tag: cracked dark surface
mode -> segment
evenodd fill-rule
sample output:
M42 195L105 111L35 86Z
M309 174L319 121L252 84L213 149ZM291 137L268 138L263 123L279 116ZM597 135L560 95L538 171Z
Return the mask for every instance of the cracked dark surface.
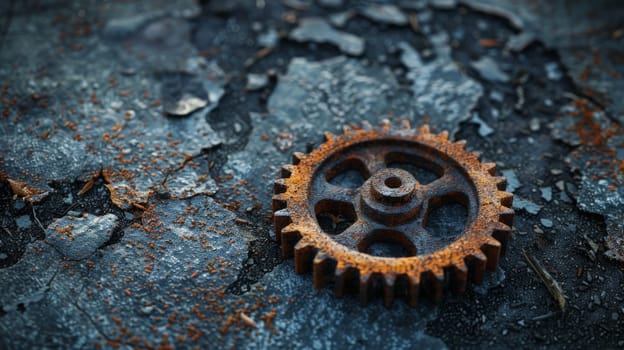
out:
M145 2L8 1L0 4L0 135L0 348L116 348L120 346L194 348L343 348L347 347L426 348L587 348L616 348L624 346L624 156L622 98L624 7L613 1L574 5L563 1L540 4L482 0L398 2L382 11L371 2L331 1L255 1L201 2L185 0ZM516 211L513 239L497 271L459 297L448 294L438 306L425 302L413 309L398 301L386 309L379 300L362 309L355 297L335 298L330 290L313 291L310 275L294 275L292 259L284 259L274 238L271 210L272 183L280 166L289 162L292 152L307 152L323 141L323 131L338 133L345 124L378 123L408 119L416 126L427 120L435 131L450 130L453 140L465 139L469 149L480 151L484 161L496 162L500 173L517 176L512 186ZM100 247L91 247L75 237L69 239L89 257L75 261L51 243L53 235L71 234L73 228L51 226L54 220L83 216L89 220L112 213L118 224ZM563 312L525 260L524 251L532 253L561 286L568 301ZM331 26L329 43L288 39L304 18L321 18ZM48 194L39 202L16 190L7 179L21 181ZM343 46L333 30L354 34L365 42L362 52ZM268 77L258 88L247 89L250 72Z

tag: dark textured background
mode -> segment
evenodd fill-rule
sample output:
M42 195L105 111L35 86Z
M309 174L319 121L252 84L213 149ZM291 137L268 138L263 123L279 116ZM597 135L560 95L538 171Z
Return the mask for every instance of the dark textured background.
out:
M511 348L618 348L624 346L624 252L624 137L620 126L624 119L624 7L617 1L405 1L381 8L374 2L333 0L237 1L3 1L0 5L0 256L0 348L174 347L179 348ZM417 126L427 120L435 131L448 130L454 140L464 139L507 177L516 212L512 242L497 271L462 296L447 295L438 306L425 301L413 309L398 301L386 309L379 299L362 309L356 297L335 298L330 290L314 291L310 275L294 275L292 260L283 260L272 232L270 201L273 180L294 151L306 152L323 141L323 131L340 133L344 125L366 121L378 126L385 118L396 124L404 118ZM563 312L526 261L522 251L533 254L561 286L568 300ZM23 182L44 192L35 203L16 191L9 180ZM81 191L91 178L93 186L88 192Z

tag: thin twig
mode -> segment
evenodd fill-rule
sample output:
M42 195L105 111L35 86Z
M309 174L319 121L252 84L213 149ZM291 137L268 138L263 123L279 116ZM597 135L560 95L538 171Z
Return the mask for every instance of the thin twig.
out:
M550 293L558 304L561 311L564 311L566 303L566 301L563 290L556 280L544 269L540 263L534 256L527 252L523 250L524 255L528 263L531 267L538 275L545 285Z

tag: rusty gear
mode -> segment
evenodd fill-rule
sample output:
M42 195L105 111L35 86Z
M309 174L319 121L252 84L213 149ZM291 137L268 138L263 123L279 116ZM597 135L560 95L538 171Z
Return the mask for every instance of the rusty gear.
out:
M513 218L512 194L504 191L506 183L505 178L495 176L495 163L480 163L477 153L470 153L464 150L465 141L454 142L448 141L448 133L432 134L427 125L414 130L404 121L402 128L394 129L387 123L380 128L346 129L341 136L326 134L324 143L309 154L294 153L293 164L282 167L280 179L276 180L273 201L275 231L285 257L294 256L295 269L298 274L312 270L314 287L320 288L333 281L336 296L359 291L361 303L366 304L373 295L382 294L387 306L398 296L405 297L410 306L416 305L420 295L428 296L433 302L438 302L446 289L456 294L464 292L468 280L480 284L486 268L493 271L510 237ZM433 208L457 201L467 208L467 221L462 233L453 240L434 239L426 230L427 217ZM401 245L409 252L408 257L384 257L367 254L368 247L377 241ZM388 165L396 162L424 167L440 176L430 184L421 184L409 171ZM357 170L366 181L357 188L341 187L331 183L332 178L347 170ZM325 232L317 219L320 212L331 214L337 224L350 225L340 233Z

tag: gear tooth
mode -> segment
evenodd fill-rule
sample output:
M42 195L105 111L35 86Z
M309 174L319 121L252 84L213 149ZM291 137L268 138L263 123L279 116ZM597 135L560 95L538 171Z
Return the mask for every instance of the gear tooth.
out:
M371 296L371 292L372 276L370 273L364 273L360 272L359 281L359 286L360 304L363 306L367 305L369 300Z
M500 208L499 217L499 221L504 224L511 227L513 223L513 219L515 214L515 212L513 209L502 206Z
M334 287L334 294L338 297L343 297L345 293L346 285L345 287L346 282L347 268L343 263L339 261L336 265L334 273L334 280L335 278Z
M500 255L502 256L506 253L507 247L511 238L512 232L511 227L501 222L497 222L492 224L493 229L492 230L492 236L501 243L501 251Z
M295 272L298 274L306 273L312 270L312 263L317 251L315 247L304 238L301 238L297 243L294 248L294 252Z
M477 250L477 251L473 253L468 255L465 259L466 264L469 270L469 279L473 282L471 283L479 284L482 282L487 262L487 258L485 254L481 250Z
M429 271L424 273L425 286L425 292L429 298L433 303L439 303L442 298L442 290L444 279L444 273L441 269L438 271Z
M277 211L285 209L287 205L287 195L286 197L283 193L279 193L272 196L272 210Z
M473 151L469 153L472 154L478 161L481 157L482 153L478 151Z
M419 129L419 131L423 134L429 134L430 132L430 126L427 124L423 124Z
M408 285L407 298L408 304L412 307L417 307L420 291L420 277L417 275L408 275Z
M324 135L324 141L326 142L330 142L330 143L335 141L336 137L337 136L330 132L325 132Z
M508 208L512 208L513 204L513 194L509 192L503 191L498 191L497 193L497 197L499 198L501 205L502 205Z
M281 241L281 234L284 228L288 225L292 223L292 218L291 220L290 214L287 209L281 209L274 212L273 216L275 237L278 242Z
M294 166L292 165L283 165L281 169L280 176L283 178L290 178L294 170Z
M276 179L274 182L274 192L275 194L279 194L283 193L287 191L287 187L285 179L281 178L282 179Z
M438 137L444 141L448 141L449 133L445 130L441 132L438 135Z
M302 162L301 161L305 156L306 155L300 152L294 152L293 151L292 160L293 165L300 165L298 164Z
M490 175L495 176L496 172L496 167L497 167L496 163L490 162L485 162L487 163L482 163L482 169L490 174Z
M397 277L395 273L387 273L383 275L383 289L384 305L389 308L392 304L394 300L395 294L395 285Z
M487 262L486 266L489 271L495 271L500 257L501 247L501 243L493 238L489 238L483 245L482 243L481 249L487 258Z
M352 129L353 128L349 125L343 125L342 128L343 133L349 133Z
M410 130L411 129L411 125L410 120L406 119L402 119L400 123L401 123L401 127L406 130Z
M507 180L505 177L499 176L494 176L494 181L496 184L498 190L503 191L506 189L507 185Z
M297 243L301 238L301 234L299 230L295 225L291 223L283 228L282 228L280 236L281 247L282 249L282 254L285 258L289 258L293 256L294 252L294 248Z
M462 262L454 265L451 269L451 279L450 284L451 284L450 288L452 292L456 295L463 294L466 288L468 277L468 268L464 262Z
M467 142L465 141L467 140L459 140L454 143L458 149L463 150L464 150Z
M355 286L357 282L357 270L352 267L346 265L341 263L337 263L335 273L334 271L335 281L335 294L340 297L346 294L353 294L356 290Z
M326 286L328 277L329 276L333 275L335 263L325 252L318 251L313 260L313 284L315 288L320 289Z

